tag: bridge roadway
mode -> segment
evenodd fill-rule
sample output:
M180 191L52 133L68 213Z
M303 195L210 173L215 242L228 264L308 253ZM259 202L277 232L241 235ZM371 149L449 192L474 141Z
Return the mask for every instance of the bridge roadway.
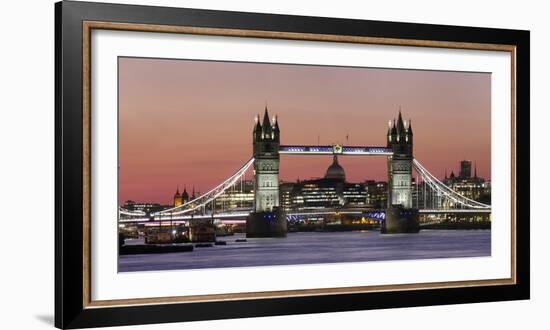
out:
M352 155L384 155L388 156L393 155L392 148L373 146L351 146L329 145L314 146L298 145L281 145L279 148L279 154L294 154L303 155L307 154L312 155L331 155L335 154Z
M184 222L195 219L215 219L225 221L244 220L250 214L250 210L235 210L234 212L210 214L179 215L175 216L165 215L161 217L156 216L154 220L148 217L133 219L120 219L118 223L151 224L161 222ZM297 219L304 216L318 216L334 214L363 214L368 217L381 220L385 220L385 209L325 209L321 210L314 210L294 211L286 214L288 220ZM482 214L491 213L491 209L419 209L419 214L448 214L459 213Z

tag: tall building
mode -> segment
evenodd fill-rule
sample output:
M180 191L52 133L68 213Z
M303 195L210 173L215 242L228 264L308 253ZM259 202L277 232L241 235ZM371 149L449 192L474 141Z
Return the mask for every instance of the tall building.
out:
M369 207L375 208L379 208L381 209L386 208L387 204L388 194L388 183L384 181L367 180L364 185L366 190L367 196L366 202Z
M238 183L230 189L227 190L221 195L215 199L215 209L218 210L246 209L251 209L254 203L254 181L250 180L245 180L240 183Z
M123 208L130 211L142 211L147 213L152 212L156 212L166 208L170 206L168 206L159 204L160 203L148 203L138 202L131 200L126 200L122 206L122 208Z
M295 182L281 182L279 187L280 191L280 205L283 210L283 211L287 212L291 210L292 204L292 191L294 187Z
M306 180L294 182L286 182L281 184L281 194L282 206L285 211L301 211L314 209L352 207L363 207L367 206L367 194L366 185L362 183L352 183L346 182L346 177L344 169L338 162L338 156L334 154L332 163L327 169L324 177L316 179Z
M272 211L274 207L279 207L279 154L280 132L276 116L270 121L267 107L266 105L262 124L260 124L260 119L259 114L256 118L256 123L253 132L253 154L255 158L254 166L255 180L254 190L256 191L255 197L254 208L254 212L261 212Z
M474 166L474 176L471 175L471 161L467 160L460 161L460 169L459 176L456 177L453 170L448 178L445 173L444 183L458 193L470 199L478 201L483 203L490 204L491 196L491 186L489 181L477 175L477 168ZM456 206L446 202L450 205L443 205L450 207Z
M368 193L366 189L364 184L360 183L345 183L343 188L342 194L342 198L344 202L344 205L354 206L358 207L361 206L363 207L367 205L367 195Z
M394 120L389 122L389 126L387 134L387 146L392 149L393 155L388 158L388 172L389 176L388 180L390 193L389 200L390 205L400 205L405 208L412 208L412 191L411 187L412 179L413 141L413 137L412 126L409 120L409 126L403 121L401 111L399 111L397 122Z
M471 177L471 161L467 160L462 160L460 163L460 175L459 173L460 178L462 178L466 179Z

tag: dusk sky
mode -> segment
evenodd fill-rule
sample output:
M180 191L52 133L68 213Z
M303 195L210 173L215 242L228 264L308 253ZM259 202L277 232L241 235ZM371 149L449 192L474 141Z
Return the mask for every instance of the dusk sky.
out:
M405 120L412 119L414 138L414 155L434 176L443 177L446 169L458 173L459 160L466 159L476 163L478 175L490 179L490 74L453 72L247 63L127 58L119 58L119 203L129 200L170 204L177 186L204 192L226 179L251 157L254 115L263 115L266 102L271 116L277 115L281 132L281 144L318 144L332 144L385 146L388 120L397 117L400 106ZM299 156L281 155L280 179L287 181L322 177L332 161L332 156ZM347 182L362 182L368 179L387 180L386 157L340 156L339 160L346 172Z

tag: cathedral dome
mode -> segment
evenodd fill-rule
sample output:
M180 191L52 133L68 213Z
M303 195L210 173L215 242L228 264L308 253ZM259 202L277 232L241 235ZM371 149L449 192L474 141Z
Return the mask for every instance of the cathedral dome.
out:
M345 172L343 168L339 165L337 155L334 155L333 162L327 169L325 176L326 179L334 179L345 180Z

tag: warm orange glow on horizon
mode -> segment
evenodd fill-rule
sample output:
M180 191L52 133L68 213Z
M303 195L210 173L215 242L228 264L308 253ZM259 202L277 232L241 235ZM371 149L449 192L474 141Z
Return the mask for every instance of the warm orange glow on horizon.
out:
M388 120L396 117L400 106L405 119L412 124L414 135L414 155L434 176L443 177L445 171L458 173L459 160L468 159L476 163L478 176L490 178L490 100L491 74L407 70L197 61L119 58L119 201L132 200L172 204L177 185L204 192L222 181L237 170L252 155L252 133L255 115L263 113L266 102L271 116L277 116L281 131L281 144L332 144L385 146ZM281 155L280 179L289 181L323 176L333 157L327 156L297 156ZM349 156L339 158L349 182L361 182L368 179L386 180L386 157L363 157Z

